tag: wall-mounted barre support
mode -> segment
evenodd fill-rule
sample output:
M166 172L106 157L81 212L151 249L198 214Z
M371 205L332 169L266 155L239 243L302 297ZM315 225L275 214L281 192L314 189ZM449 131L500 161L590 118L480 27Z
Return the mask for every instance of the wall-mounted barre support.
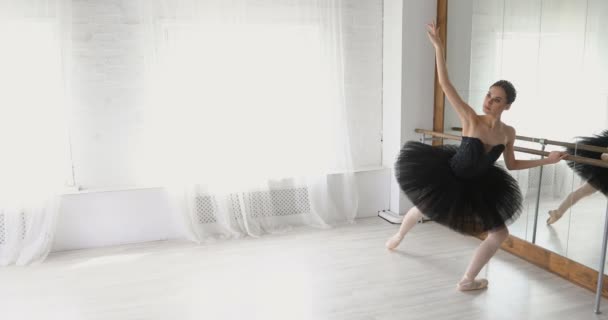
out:
M601 297L603 288L603 278L606 259L606 253L608 241L608 203L607 206L605 216L605 220L603 238L601 256L600 263L598 269L598 276L596 293L595 304L595 313L597 314L601 313L600 308Z
M540 166L539 171L539 176L537 192L535 211L533 227L532 242L534 245L536 242L536 233L538 221L538 216L540 201L541 193L541 189L543 173L544 166ZM542 139L538 141L540 142L542 146L541 151L545 151L546 144L544 139ZM543 159L545 155L541 155L541 159Z

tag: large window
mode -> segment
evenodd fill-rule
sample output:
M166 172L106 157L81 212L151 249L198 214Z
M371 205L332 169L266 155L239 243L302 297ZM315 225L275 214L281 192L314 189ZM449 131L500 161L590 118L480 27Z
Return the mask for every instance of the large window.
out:
M159 174L162 179L189 179L220 180L228 184L242 184L247 181L334 172L346 169L349 158L343 154L346 138L341 71L331 50L325 49L322 29L313 25L250 25L164 24L152 78L153 86L146 112L145 131L146 143L143 151L148 167L144 174Z

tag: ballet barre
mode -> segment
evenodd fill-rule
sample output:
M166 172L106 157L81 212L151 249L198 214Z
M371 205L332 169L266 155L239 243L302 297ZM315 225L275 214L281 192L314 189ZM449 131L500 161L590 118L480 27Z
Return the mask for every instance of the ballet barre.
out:
M593 151L600 153L608 152L608 148L579 144L574 144L560 141L516 135L516 140L541 143L541 150L527 148L514 146L514 151L537 155L544 157L550 154L544 150L547 145L554 145L579 150ZM608 203L607 203L602 244L600 263L598 267L598 272L594 312L600 314L601 295L603 288L603 281L606 259L606 251L608 248ZM415 132L423 135L422 141L427 140L426 135L433 137L460 141L463 138L460 136L422 129L415 129ZM601 167L608 168L608 163L605 161L572 155L568 154L565 159L577 163L583 163ZM534 225L532 239L534 245L536 240L536 235L542 176L544 166L540 166L539 185L537 192ZM463 131L455 126L452 130L457 131Z
M534 142L547 145L552 145L561 146L567 148L590 151L601 153L608 152L608 148L590 145L578 144L571 143L560 141L541 138L530 137L526 136L516 135L516 140L518 140L530 142ZM458 127L452 127L451 130L456 131L462 131L462 128Z
M572 155L567 155L566 160L581 163L589 164L606 168L608 168L608 163L604 161L600 160L583 157ZM415 132L426 135L429 135L441 138L460 141L462 139L461 136L437 132L429 130L423 129L415 129ZM514 150L520 152L537 155L544 156L548 156L550 152L522 147L514 146ZM544 141L544 145L554 144L548 142L553 140L548 140L536 138L531 138L537 140L535 142ZM608 152L607 148L596 147L601 151L593 150L588 151ZM583 150L588 150L587 147L592 147L594 146L579 145L579 149ZM568 143L563 142L564 145Z

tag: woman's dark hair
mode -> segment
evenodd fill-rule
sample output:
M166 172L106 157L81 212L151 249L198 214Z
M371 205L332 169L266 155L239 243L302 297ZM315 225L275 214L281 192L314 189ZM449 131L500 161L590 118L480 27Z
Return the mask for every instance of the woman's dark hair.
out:
M516 90L511 82L510 82L506 80L500 80L496 82L490 87L494 87L496 86L500 87L505 91L507 100L507 104L510 104L514 102L517 94Z

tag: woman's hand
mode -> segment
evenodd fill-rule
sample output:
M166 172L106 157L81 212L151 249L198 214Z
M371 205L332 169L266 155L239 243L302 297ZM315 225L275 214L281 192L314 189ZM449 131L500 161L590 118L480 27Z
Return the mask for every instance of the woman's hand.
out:
M431 23L427 24L427 35L432 44L436 47L442 47L442 43L440 38L439 35L439 26L438 28L433 20Z
M568 156L568 153L559 151L554 151L550 152L546 159L548 165L549 164L554 164L564 159Z

